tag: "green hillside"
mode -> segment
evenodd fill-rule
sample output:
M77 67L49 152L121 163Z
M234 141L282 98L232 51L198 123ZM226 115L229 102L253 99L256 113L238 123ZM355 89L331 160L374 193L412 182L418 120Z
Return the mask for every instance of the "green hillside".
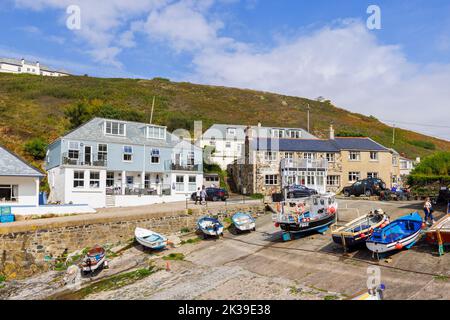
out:
M0 143L30 160L30 153L25 151L25 143L33 138L42 137L46 142L50 142L68 130L72 125L66 117L68 109L77 107L89 111L87 118L94 115L105 116L148 122L153 96L157 96L154 114L154 123L166 125L171 129L182 128L192 129L194 120L202 120L204 130L214 123L244 124L255 124L259 121L266 126L306 127L306 107L309 102L311 109L311 133L326 139L330 122L333 121L337 133L344 135L365 135L388 147L392 147L410 158L422 157L441 150L450 151L450 142L399 129L396 130L396 144L392 146L392 128L383 124L373 117L368 117L350 112L332 105L329 101L321 102L301 98L249 90L182 83L176 83L163 79L144 80L132 79L107 79L87 77L67 77L57 78L28 75L18 75L0 74Z

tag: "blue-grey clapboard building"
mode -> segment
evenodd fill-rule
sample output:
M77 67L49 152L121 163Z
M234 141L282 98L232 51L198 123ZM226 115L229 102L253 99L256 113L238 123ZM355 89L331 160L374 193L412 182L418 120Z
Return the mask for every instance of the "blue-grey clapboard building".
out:
M203 158L202 149L168 132L166 127L149 124L100 118L95 118L59 138L50 145L47 153L46 164L50 189L49 201L64 204L88 204L95 208L111 206L131 206L182 200L203 184Z

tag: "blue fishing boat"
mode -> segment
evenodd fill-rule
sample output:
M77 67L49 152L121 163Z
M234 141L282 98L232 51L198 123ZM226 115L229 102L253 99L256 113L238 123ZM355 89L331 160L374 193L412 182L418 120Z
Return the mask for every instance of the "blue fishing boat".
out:
M136 228L135 231L135 235L136 241L145 247L155 250L160 250L166 247L168 242L167 238L155 232L146 229L140 228Z
M399 218L383 228L376 228L366 242L367 248L373 252L378 253L384 253L405 248L410 249L417 241L421 231L423 220L417 211L406 216Z
M255 220L250 214L241 212L237 212L239 213L234 214L232 218L232 222L236 229L236 230L241 231L251 231L251 230L255 231L256 229L256 224Z
M201 231L204 236L214 236L218 237L221 235L223 236L224 227L222 223L217 219L210 217L203 217L198 220L197 225L199 231Z

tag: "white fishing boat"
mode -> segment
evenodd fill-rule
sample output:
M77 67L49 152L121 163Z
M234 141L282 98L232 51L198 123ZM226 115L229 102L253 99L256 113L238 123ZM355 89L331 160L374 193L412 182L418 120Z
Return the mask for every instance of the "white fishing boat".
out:
M87 253L81 264L81 268L84 273L94 272L95 271L104 265L106 257L106 253L105 249L99 246L96 246L87 252Z
M145 247L155 250L159 250L165 248L167 245L168 239L162 235L159 234L150 230L145 229L141 228L136 228L135 231L135 237L136 241Z

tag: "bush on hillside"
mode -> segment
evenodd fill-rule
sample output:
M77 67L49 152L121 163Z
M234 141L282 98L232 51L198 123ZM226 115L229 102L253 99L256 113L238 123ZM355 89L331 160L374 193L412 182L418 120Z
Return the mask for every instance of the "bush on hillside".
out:
M429 150L435 150L436 148L435 144L431 142L427 141L413 140L415 141L408 141L409 144L422 148Z
M434 154L423 159L419 165L413 170L412 175L424 175L433 176L431 175L440 176L450 176L450 152L438 152Z
M36 160L41 160L45 159L46 153L46 152L48 145L46 141L41 138L35 138L33 139L28 141L24 146L24 150Z
M336 136L339 137L364 137L367 136L363 134L358 132L348 131L344 130L336 133Z

